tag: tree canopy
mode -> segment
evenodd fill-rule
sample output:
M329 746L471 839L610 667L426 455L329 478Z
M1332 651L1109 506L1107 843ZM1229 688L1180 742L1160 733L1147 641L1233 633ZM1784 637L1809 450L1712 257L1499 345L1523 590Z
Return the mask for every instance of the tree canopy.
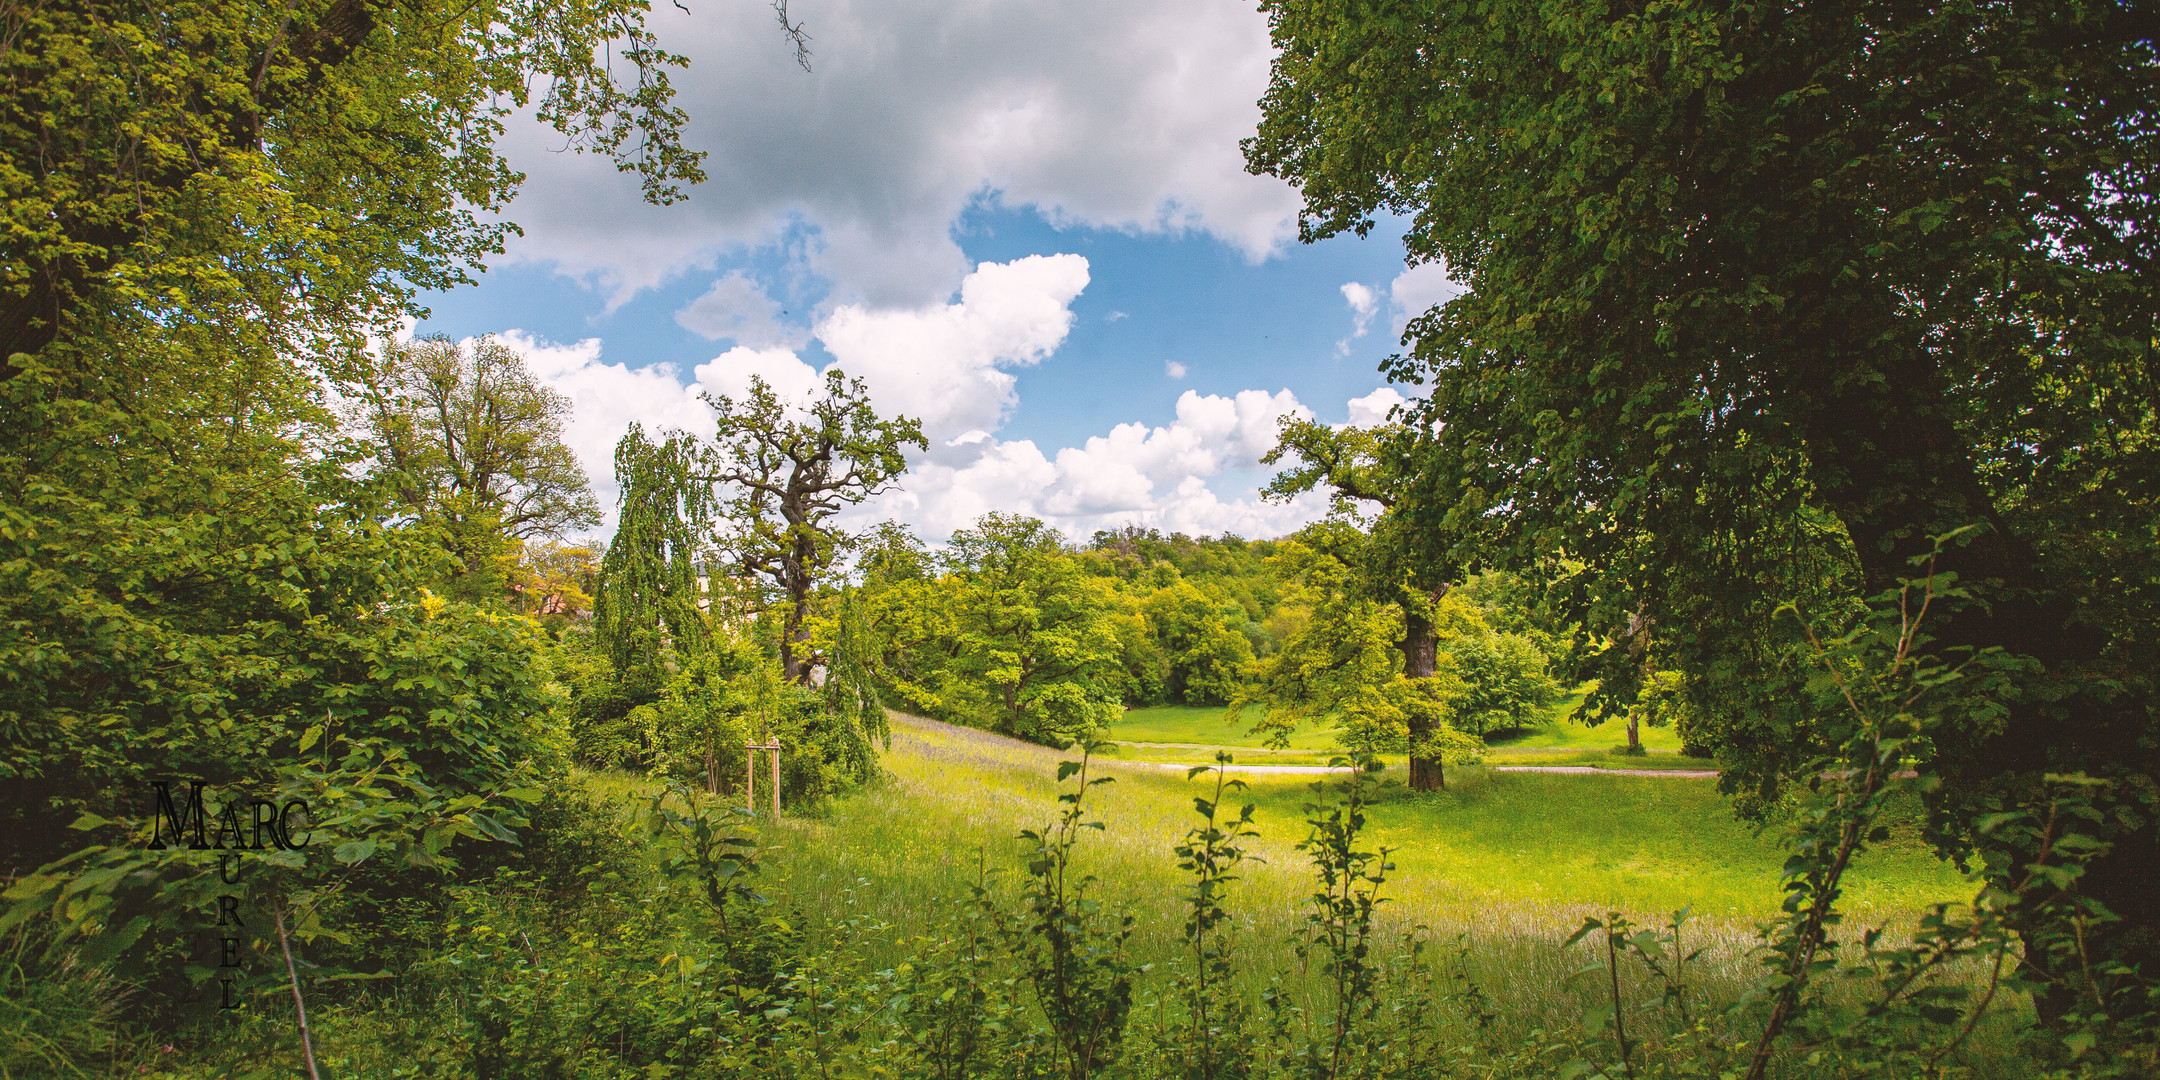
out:
M500 590L508 564L524 541L540 538L562 539L572 531L599 526L602 517L583 470L561 436L571 408L569 398L534 379L516 352L489 339L467 348L445 338L386 343L362 383L362 394L349 411L365 430L403 510L437 533L448 551L462 561L465 575Z
M1347 571L1337 587L1355 588L1378 604L1389 605L1401 615L1402 677L1412 680L1431 679L1440 673L1442 662L1438 607L1459 576L1459 556L1433 526L1447 512L1414 464L1415 432L1396 422L1372 428L1334 428L1308 419L1284 418L1278 443L1263 459L1264 464L1290 463L1264 488L1265 497L1283 500L1325 486L1336 515L1354 518L1366 509L1375 515L1365 529L1327 530L1318 550L1343 562ZM1422 752L1439 734L1437 709L1412 709L1402 713L1411 747L1410 782L1415 790L1433 790L1443 785L1441 757Z
M157 3L15 5L0 13L0 157L0 201L11 238L0 261L0 364L58 343L77 351L88 334L146 329L220 343L248 356L291 351L313 338L346 336L404 312L416 291L457 283L515 227L498 215L523 177L494 150L509 115L527 107L580 148L601 152L639 175L649 199L668 202L701 177L698 154L682 147L667 69L682 62L643 30L644 0L602 0L567 14L550 4L306 0L300 3L174 1Z
M61 838L23 824L58 807L114 814L150 774L261 783L305 741L396 754L475 808L548 733L530 722L545 700L529 627L418 595L442 557L393 528L389 494L348 474L369 455L341 439L324 404L325 384L346 378L366 335L417 311L415 292L457 282L515 226L498 216L521 177L495 150L506 117L526 106L577 142L639 171L658 200L697 178L697 155L680 146L665 71L674 62L642 29L644 3L607 0L566 13L554 5L333 0L89 4L65 1L0 7L0 445L0 728L6 736L4 830L47 838L16 857L42 859ZM107 824L76 842L119 842L119 826Z
M1042 521L992 512L968 529L953 533L951 561L957 584L953 616L959 653L955 662L957 685L990 729L1062 746L1108 724L1121 710L1112 676L1120 665L1108 594L1067 551L1061 538Z
M1932 835L1946 851L1982 850L1998 883L2040 856L1981 828L1989 811L2040 805L2049 774L2084 773L2102 782L2121 823L2076 887L2121 917L2102 952L2150 963L2160 934L2155 730L2160 598L2160 394L2153 364L2160 198L2155 46L2134 5L1983 3L1670 4L1557 8L1526 2L1369 7L1318 0L1264 3L1280 51L1247 162L1301 188L1305 238L1370 230L1381 213L1409 215L1409 259L1444 263L1469 291L1414 320L1391 373L1432 388L1416 415L1428 441L1418 466L1447 497L1450 542L1553 578L1570 611L1609 642L1639 613L1696 690L1734 719L1719 734L1733 783L1765 790L1843 735L1841 712L1803 710L1788 601L1838 625L1915 574L1942 535L1958 536L1935 563L1975 599L1930 613L1931 651L2027 668L2017 679L1971 679L1957 720L1932 728ZM1618 681L1606 690L1624 708L1636 689Z

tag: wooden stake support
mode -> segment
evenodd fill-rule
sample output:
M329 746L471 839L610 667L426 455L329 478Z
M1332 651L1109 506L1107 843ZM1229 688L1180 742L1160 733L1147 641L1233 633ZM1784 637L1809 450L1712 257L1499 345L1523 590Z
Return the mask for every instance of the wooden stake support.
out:
M746 809L754 813L757 809L756 785L760 754L769 754L770 796L770 814L776 821L780 814L780 760L781 744L775 739L766 743L746 743Z

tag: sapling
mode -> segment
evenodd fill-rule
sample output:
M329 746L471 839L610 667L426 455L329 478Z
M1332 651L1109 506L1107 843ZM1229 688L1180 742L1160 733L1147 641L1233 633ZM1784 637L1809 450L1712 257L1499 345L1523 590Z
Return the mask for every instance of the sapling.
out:
M1216 1080L1247 1075L1251 1066L1251 1052L1245 1036L1246 1019L1244 1002L1234 994L1234 945L1223 900L1224 887L1237 879L1236 869L1248 856L1237 841L1259 835L1252 826L1256 805L1245 804L1235 819L1224 819L1222 800L1225 791L1244 791L1246 783L1228 778L1227 769L1233 759L1228 751L1218 751L1215 765L1189 768L1188 780L1213 771L1215 779L1211 798L1196 797L1193 805L1205 824L1189 831L1175 850L1181 868L1193 876L1184 930L1192 953L1193 971L1179 980L1189 1015L1184 1044L1179 1048L1183 1073L1189 1080Z
M1301 960L1317 950L1322 956L1329 983L1332 1011L1325 1075L1332 1080L1345 1074L1359 1017L1373 1006L1377 969L1370 955L1374 920L1388 872L1395 868L1387 859L1392 850L1360 851L1358 846L1371 798L1371 776L1382 769L1380 761L1365 753L1353 760L1337 758L1330 764L1350 766L1350 777L1339 786L1342 797L1333 801L1307 803L1305 809L1311 832L1296 848L1309 853L1319 889L1308 898L1304 935L1296 947Z
M1014 949L1061 1046L1070 1080L1088 1080L1122 1039L1131 1008L1134 967L1124 950L1135 919L1128 913L1110 914L1089 894L1097 878L1075 873L1072 856L1084 829L1102 830L1103 823L1088 819L1083 801L1088 790L1113 779L1088 775L1094 752L1103 746L1090 739L1081 743L1082 760L1060 762L1058 783L1078 775L1075 790L1057 796L1063 808L1056 822L1039 830L1023 830L1018 836L1034 845L1026 865L1031 881L1027 891L1028 922Z
M1795 819L1784 872L1785 918L1770 936L1771 1008L1745 1070L1745 1080L1763 1080L1780 1035L1815 1002L1810 983L1817 970L1835 963L1823 956L1837 948L1829 934L1842 918L1836 908L1844 875L1857 854L1887 834L1877 823L1888 798L1905 781L1907 764L1929 758L1928 719L1921 703L1934 690L1961 677L1959 667L1946 665L1923 652L1922 628L1933 605L1941 598L1966 598L1950 576L1936 573L1932 554L1914 561L1926 564L1923 578L1903 582L1893 596L1896 613L1886 626L1861 625L1825 643L1810 624L1802 627L1825 672L1830 696L1848 716L1851 725L1836 756L1810 766L1809 797ZM1935 538L1937 553L1955 534Z

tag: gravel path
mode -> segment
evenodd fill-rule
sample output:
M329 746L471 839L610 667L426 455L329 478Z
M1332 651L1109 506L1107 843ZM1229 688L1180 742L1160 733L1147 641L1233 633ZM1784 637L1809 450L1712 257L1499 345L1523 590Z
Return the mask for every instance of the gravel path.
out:
M1714 779L1719 775L1718 770L1690 769L1647 769L1603 768L1584 766L1493 766L1491 771L1586 774Z
M1492 766L1490 771L1693 778L1697 779L1714 778L1719 774L1716 770L1676 769L1629 769L1582 766ZM1345 771L1343 767L1303 765L1233 765L1229 767L1232 772L1287 774L1322 774ZM1184 763L1152 762L1116 762L1111 763L1150 766L1168 770L1188 770L1195 765Z
M980 729L950 724L887 710L900 727L915 726L939 733L959 745L950 748L926 747L933 754L966 753L961 747L978 746L986 749L1020 747L1041 752L1043 748L1015 741ZM1716 770L1598 768L1586 766L1491 766L1492 771L1695 778L1716 778ZM1345 770L1337 767L1314 765L1233 764L1230 768L1233 772L1257 774L1326 774ZM1191 769L1195 763L1128 761L1112 758L1101 759L1101 764L1111 767L1130 766L1178 771ZM1148 744L1168 747L1175 744Z

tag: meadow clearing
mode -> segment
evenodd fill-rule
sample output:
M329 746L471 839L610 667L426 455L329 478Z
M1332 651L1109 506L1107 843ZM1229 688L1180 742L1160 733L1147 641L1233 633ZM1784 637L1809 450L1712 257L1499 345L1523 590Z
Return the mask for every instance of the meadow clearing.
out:
M1237 717L1220 707L1165 705L1130 709L1105 733L1117 746L1114 756L1121 760L1210 762L1217 750L1226 749L1248 764L1319 765L1340 753L1333 728L1304 724L1290 733L1287 747L1269 748L1251 730L1265 711L1256 707ZM1482 764L1491 767L1528 766L1579 766L1633 769L1716 769L1714 760L1682 756L1680 737L1671 727L1643 727L1639 734L1647 755L1631 756L1619 752L1627 737L1618 723L1590 727L1569 718L1584 694L1580 688L1546 709L1539 724L1491 734ZM1381 755L1391 766L1403 765L1403 755Z
M1757 922L1773 916L1779 905L1777 833L1736 821L1714 782L1692 778L1509 773L1481 767L1451 767L1445 793L1412 795L1395 766L1370 814L1367 842L1393 851L1383 919L1391 939L1418 925L1443 949L1462 934L1467 964L1516 1027L1577 1016L1601 1000L1599 988L1572 977L1592 956L1560 947L1585 916L1620 910L1642 923L1658 923L1689 907L1686 947L1705 949L1689 980L1705 1002L1732 1002L1762 977L1751 955ZM884 782L831 803L819 817L786 818L766 835L762 889L776 902L830 919L855 915L895 961L915 941L935 933L951 903L981 882L996 892L1019 864L1018 830L1045 825L1054 810L1056 764L1074 755L975 730L896 714ZM1096 759L1089 772L1116 778L1087 796L1106 829L1085 841L1079 861L1106 903L1135 913L1134 952L1162 976L1178 966L1185 878L1170 852L1197 820L1192 799L1209 794L1213 779L1134 760L1128 743L1125 758ZM1225 804L1253 803L1259 835L1228 903L1241 924L1245 981L1300 983L1309 973L1290 944L1312 887L1307 858L1294 847L1307 833L1302 808L1327 776L1248 774L1244 795L1225 795ZM1849 925L1905 925L1932 903L1970 899L1971 885L1923 848L1907 808L1888 842L1866 853L1848 878ZM1188 735L1207 731L1203 710L1134 710L1119 734ZM1580 751L1565 730L1524 735L1530 750ZM1657 992L1645 981L1626 993L1650 1001Z

